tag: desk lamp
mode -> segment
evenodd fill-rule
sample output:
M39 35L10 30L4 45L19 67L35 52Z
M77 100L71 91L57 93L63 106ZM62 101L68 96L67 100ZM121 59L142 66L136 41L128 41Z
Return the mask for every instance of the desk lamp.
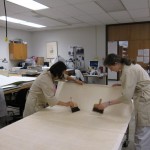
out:
M4 59L0 59L2 62L3 63L7 63L9 62L5 59L7 58L2 58Z

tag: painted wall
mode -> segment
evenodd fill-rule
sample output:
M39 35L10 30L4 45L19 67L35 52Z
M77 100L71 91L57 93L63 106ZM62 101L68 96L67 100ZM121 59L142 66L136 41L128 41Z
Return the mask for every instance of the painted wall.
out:
M46 44L49 42L57 41L58 43L58 55L63 57L63 58L67 59L69 58L68 54L68 50L70 50L70 47L75 46L83 47L85 55L84 53L86 68L89 64L89 61L96 57L97 55L100 60L100 64L102 64L102 58L106 57L105 56L106 46L106 42L105 34L106 34L105 30L105 26L100 26L98 27L86 27L82 28L66 29L61 30L45 31L41 31L32 33L31 38L32 36L32 48L31 55L35 55L37 56L46 58Z
M58 55L62 56L63 58L67 59L69 58L68 54L68 50L70 50L70 47L75 46L83 47L84 49L85 64L86 68L89 64L89 61L94 59L97 55L100 60L100 65L102 64L102 60L105 56L105 52L106 48L105 47L106 43L105 32L105 26L98 26L96 27L88 27L69 29L58 30L44 31L34 32L30 32L19 30L8 29L8 36L9 40L20 39L25 40L28 44L28 57L34 56L43 57L46 59L46 45L48 42L57 41L58 45ZM0 66L2 66L3 65L6 69L10 69L13 65L14 67L18 62L9 60L9 53L8 44L9 42L4 42L5 36L5 28L0 27L0 54L1 52L0 58L6 58L10 62L6 64L0 62Z
M0 27L0 59L6 58L8 61L8 63L2 63L0 60L0 66L4 66L4 68L9 69L13 66L14 66L19 62L14 61L10 61L9 58L9 40L19 39L23 39L22 40L27 42L28 44L28 56L32 55L30 53L32 50L31 34L30 32L19 30L8 29L8 42L5 42L5 36L6 38L5 29L6 28Z

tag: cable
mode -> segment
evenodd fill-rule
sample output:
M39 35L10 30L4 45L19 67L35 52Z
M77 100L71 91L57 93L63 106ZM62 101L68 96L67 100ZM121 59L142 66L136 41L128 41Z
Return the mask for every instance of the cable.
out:
M5 41L7 42L8 41L7 32L7 17L6 4L6 0L4 0L4 8L5 12L6 22L5 21L6 25L6 34Z

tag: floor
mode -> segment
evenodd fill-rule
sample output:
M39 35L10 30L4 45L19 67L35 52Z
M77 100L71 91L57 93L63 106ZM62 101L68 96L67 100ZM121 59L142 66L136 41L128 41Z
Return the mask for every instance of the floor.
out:
M134 134L135 126L134 117L132 117L130 122L129 125L129 143L127 147L123 147L122 150L134 150Z

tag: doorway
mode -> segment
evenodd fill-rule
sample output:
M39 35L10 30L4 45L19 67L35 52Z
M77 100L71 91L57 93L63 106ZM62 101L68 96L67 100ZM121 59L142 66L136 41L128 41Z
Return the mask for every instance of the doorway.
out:
M128 57L128 41L108 41L107 44L107 49L108 47L106 55L113 53L118 55L122 57ZM108 69L107 70L108 75L107 79L109 83L110 80L110 82L115 81L119 81L120 75L120 73L113 72Z

